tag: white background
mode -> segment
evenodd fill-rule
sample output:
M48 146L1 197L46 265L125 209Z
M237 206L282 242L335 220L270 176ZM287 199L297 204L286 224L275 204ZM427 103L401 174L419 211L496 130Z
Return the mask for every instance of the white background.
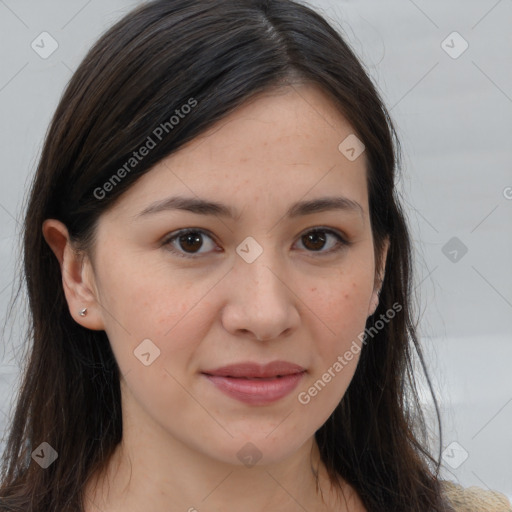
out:
M455 441L463 448L447 451L443 461L443 476L464 485L495 489L512 496L512 78L512 0L461 0L448 2L419 0L363 1L316 0L309 3L341 29L379 87L399 131L404 151L404 170L399 185L405 197L405 206L413 234L416 262L416 287L421 315L420 334L443 413L443 449ZM3 326L12 292L23 203L29 180L36 166L45 132L64 87L80 60L99 35L138 3L115 0L53 1L0 0L0 164L0 313ZM0 357L0 435L11 409L23 346L22 311L2 335ZM57 51L43 60L30 45L45 30L58 42ZM444 245L455 236L467 247L467 253L454 263L443 252ZM457 55L467 41L468 50L453 59L443 48ZM433 444L436 440L436 424L432 424ZM468 458L461 464L461 453ZM425 394L427 412L429 396Z

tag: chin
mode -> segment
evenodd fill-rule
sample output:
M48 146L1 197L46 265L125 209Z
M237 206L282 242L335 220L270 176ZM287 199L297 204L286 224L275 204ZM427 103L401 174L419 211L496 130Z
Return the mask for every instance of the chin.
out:
M229 439L219 439L219 443L214 443L213 449L208 451L210 456L226 464L250 467L272 465L282 462L295 455L312 436L301 436L300 438L288 431L283 431L280 436L276 433L268 435L269 430L240 433Z

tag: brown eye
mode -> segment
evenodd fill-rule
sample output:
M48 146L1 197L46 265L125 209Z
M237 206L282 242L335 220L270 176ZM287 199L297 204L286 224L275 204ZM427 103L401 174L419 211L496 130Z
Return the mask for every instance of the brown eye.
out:
M187 252L194 252L199 249L200 249L203 243L202 240L201 235L196 232L190 232L183 235L179 236L178 241L179 245Z
M170 236L164 241L163 245L168 247L171 251L179 256L187 258L194 258L199 255L204 254L213 250L215 245L211 236L202 230L196 229L185 229L187 230L182 230ZM205 245L204 238L211 240L210 241L210 250L199 252L201 248ZM207 242L205 246L209 246Z
M312 230L301 236L302 243L308 252L318 252L322 254L326 254L337 251L349 244L336 232L329 229L315 228L317 229ZM329 243L329 237L334 238L334 243ZM328 250L322 250L326 245L331 247Z
M212 236L203 230L199 229L184 229L173 234L164 241L163 245L168 247L169 250L181 257L190 258L196 258L209 252L218 252L214 242ZM316 228L304 234L299 238L307 252L323 255L338 252L346 246L351 245L341 235L331 229L321 228ZM208 251L208 239L210 244L210 247ZM206 244L206 250L201 250Z
M316 251L321 250L325 244L326 240L326 235L321 232L316 231L305 235L302 238L304 245L309 249Z

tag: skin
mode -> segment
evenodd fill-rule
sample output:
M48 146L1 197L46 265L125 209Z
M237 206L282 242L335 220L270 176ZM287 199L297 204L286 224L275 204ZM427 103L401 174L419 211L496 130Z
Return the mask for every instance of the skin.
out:
M71 315L82 327L105 330L122 373L123 438L104 476L96 474L87 487L85 507L88 512L150 510L154 512L182 511L365 510L353 489L340 479L346 499L330 488L313 434L326 421L347 390L359 359L359 353L306 405L299 403L298 394L309 389L355 342L378 303L378 276L369 216L365 154L350 162L337 147L354 130L317 86L300 85L257 96L203 135L163 160L139 180L100 218L93 255L82 257L71 246L65 226L52 218L43 225L43 234L61 264L63 284ZM271 405L247 405L221 393L200 371L243 361L267 362L286 359L308 370L296 390ZM224 203L237 210L237 219L173 210L136 217L146 206L172 195L199 197ZM291 203L325 196L343 196L360 203L363 212L332 210L290 219L283 217ZM166 236L186 227L207 230L197 245L164 244ZM324 231L325 244L309 242L305 235L317 227L331 228L353 243L329 254L337 245L336 237ZM248 263L234 250L250 235L264 250L254 262ZM151 339L161 354L147 367L133 353L143 339ZM256 446L261 458L255 466L245 467L236 454L248 441ZM321 492L317 494L312 467L319 471ZM181 257L169 248L186 255L195 250L196 259ZM77 313L87 306L86 317Z

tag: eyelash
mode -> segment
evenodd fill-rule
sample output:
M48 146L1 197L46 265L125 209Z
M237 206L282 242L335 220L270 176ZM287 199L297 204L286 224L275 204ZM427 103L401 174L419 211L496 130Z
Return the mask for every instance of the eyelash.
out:
M207 236L213 240L213 237L205 230L197 228L186 228L170 234L170 236L166 237L161 245L167 246L170 251L180 257L191 259L196 259L203 253L187 253L181 252L172 246L172 242L187 234L199 234ZM334 236L337 240L337 244L334 248L327 251L308 251L306 252L315 253L321 255L328 255L339 252L353 243L348 241L336 231L329 228L321 227L316 227L303 233L299 238L299 240L304 236L313 233L327 233Z

